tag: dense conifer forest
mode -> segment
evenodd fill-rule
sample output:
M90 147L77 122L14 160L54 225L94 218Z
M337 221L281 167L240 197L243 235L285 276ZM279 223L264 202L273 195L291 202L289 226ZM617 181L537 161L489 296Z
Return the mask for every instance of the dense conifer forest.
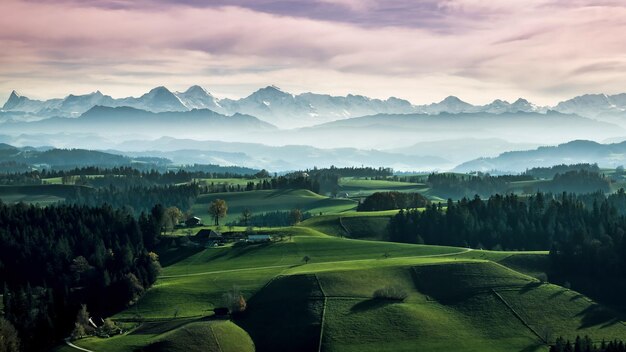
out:
M143 214L137 219L127 212L116 210L109 206L91 207L77 205L40 207L21 204L9 205L0 203L0 276L3 289L4 316L17 330L24 351L44 350L71 333L81 304L87 304L90 313L97 317L106 317L136 301L156 279L160 268L157 256L151 251L157 242L162 220L162 208L156 206L150 214Z
M616 193L607 197L602 194L595 194L591 206L585 204L590 198L565 193L558 195L539 193L525 199L516 195L494 195L485 200L477 196L472 199L465 198L456 202L450 200L445 204L432 204L423 211L415 209L402 210L392 218L389 227L391 241L445 245L501 250L551 250L552 270L557 273L586 275L592 277L604 276L609 277L626 275L626 217L623 216L626 194L622 188Z

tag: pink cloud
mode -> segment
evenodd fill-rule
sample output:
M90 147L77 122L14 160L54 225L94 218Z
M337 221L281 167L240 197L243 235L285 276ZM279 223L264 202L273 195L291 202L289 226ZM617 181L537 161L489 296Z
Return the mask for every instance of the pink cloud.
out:
M304 17L281 8L252 9L247 6L214 7L186 5L181 7L168 2L158 6L142 6L124 1L90 2L65 2L4 0L0 5L0 92L6 96L14 88L43 97L99 89L117 96L140 93L153 86L165 84L177 89L196 83L204 84L219 95L237 96L246 94L259 85L274 83L296 91L308 90L341 94L351 92L382 97L392 95L407 98L417 103L433 101L451 93L480 103L497 97L509 99L525 96L540 103L553 103L558 99L590 91L619 92L625 79L626 45L619 36L626 28L626 9L617 2L607 1L598 6L586 1L571 2L538 0L518 4L503 0L490 1L466 0L430 1L424 11L423 27L414 25L422 18L416 17L404 25L395 21L366 25L355 22L372 11L382 11L380 2L355 2L351 0L321 0L315 5L344 6L354 17L347 21ZM397 6L411 7L412 2L392 1ZM426 18L436 12L436 18Z

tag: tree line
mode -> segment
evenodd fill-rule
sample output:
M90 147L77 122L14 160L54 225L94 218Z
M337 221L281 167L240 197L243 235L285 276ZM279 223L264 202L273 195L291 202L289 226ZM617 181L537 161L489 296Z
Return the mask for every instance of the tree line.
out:
M577 336L573 343L572 342L561 337L557 338L554 344L550 346L549 352L626 352L626 347L623 341L619 340L608 341L603 341L600 343L595 343L587 336L582 337Z
M163 218L162 208L157 207L150 213L144 213L136 219L128 213L108 206L92 207L73 205L62 205L43 207L30 206L22 204L8 205L0 202L0 283L3 289L4 317L17 331L23 350L30 351L45 350L69 335L75 326L77 313L84 303L95 316L106 317L135 302L147 288L155 282L160 268L157 255L151 252L157 242Z
M513 182L532 181L536 178L530 174L492 176L488 174L469 175L446 173L432 173L426 178L426 183L439 197L457 199L478 195L482 197L487 197L497 193L504 194L512 191ZM585 169L568 171L561 173L555 173L551 180L527 184L523 188L523 193L548 192L588 193L597 191L610 192L610 179L599 173Z
M621 190L614 195L595 201L589 207L574 194L562 194L558 195L539 193L529 197L520 197L513 194L492 196L485 200L477 196L472 199L464 198L456 202L450 200L445 204L432 204L423 211L415 209L402 210L391 219L389 226L390 240L400 242L458 246L499 250L550 250L551 268L555 274L585 276L594 278L605 277L626 277L626 217L620 214L615 204L623 204L626 200L626 193Z
M269 227L282 227L291 226L312 217L311 212L303 212L298 209L294 209L290 211L277 211L254 214L248 210L244 210L238 219L227 224L229 226L238 226Z
M360 201L357 207L357 211L377 211L397 209L422 208L426 206L429 202L424 196L418 193L405 193L394 191L390 192L376 192L366 198L362 201Z
M93 189L78 189L66 197L65 203L89 206L101 206L106 204L118 209L127 209L131 214L138 215L141 213L150 211L155 204L161 204L166 207L176 207L184 211L190 210L200 193L200 188L195 184L186 184L176 186L172 185L162 186L133 186L121 188L112 186Z
M538 167L527 169L523 174L531 176L534 178L543 179L551 179L557 174L563 174L572 171L582 171L582 170L594 173L600 173L601 171L597 164L581 163L576 164L564 164L556 165L549 167Z

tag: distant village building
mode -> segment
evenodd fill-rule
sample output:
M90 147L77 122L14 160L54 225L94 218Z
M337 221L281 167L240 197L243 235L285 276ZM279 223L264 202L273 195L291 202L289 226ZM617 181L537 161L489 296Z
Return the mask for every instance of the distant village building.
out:
M189 218L185 221L185 225L188 227L194 227L200 225L202 221L202 219L194 216Z
M248 242L256 243L265 242L270 242L271 240L271 236L269 235L256 234L254 235L248 235Z

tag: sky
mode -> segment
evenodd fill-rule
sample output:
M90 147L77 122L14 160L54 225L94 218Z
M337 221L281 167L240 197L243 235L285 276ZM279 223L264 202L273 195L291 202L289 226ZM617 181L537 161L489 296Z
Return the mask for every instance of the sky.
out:
M353 93L379 98L392 96L407 99L416 104L431 103L452 94L474 104L487 103L497 98L513 101L521 96L541 105L553 105L562 100L585 93L626 93L626 2L619 0L385 0L229 0L0 0L0 100L4 101L13 89L29 97L42 99L100 91L113 97L138 96L156 86L164 85L172 90L183 90L192 85L199 84L218 97L243 97L262 87L274 84L293 94L308 91L338 95Z

